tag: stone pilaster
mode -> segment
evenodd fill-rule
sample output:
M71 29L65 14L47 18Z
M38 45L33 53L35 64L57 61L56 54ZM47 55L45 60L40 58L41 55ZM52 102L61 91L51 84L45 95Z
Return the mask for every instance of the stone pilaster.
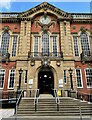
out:
M64 22L60 21L60 33L61 45L61 49L65 55L65 51L64 40L64 28L63 23Z
M31 22L29 21L21 21L21 28L20 33L19 46L19 56L21 56L25 55L26 56L27 55L29 50L30 50L30 42L31 28Z

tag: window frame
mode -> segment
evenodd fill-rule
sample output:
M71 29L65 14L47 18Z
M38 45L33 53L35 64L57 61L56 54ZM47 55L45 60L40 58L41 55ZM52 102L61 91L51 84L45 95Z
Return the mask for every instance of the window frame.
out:
M12 44L11 57L15 57L17 56L17 52L18 40L18 34L13 34L12 37ZM14 56L12 54L13 54L13 50L14 40L14 36L17 36L16 43L16 55Z
M48 43L49 47L48 45L49 50L47 54L50 53L50 36L48 32L44 33L45 32L42 32L41 37L41 52L43 57L46 53L42 51L43 45L42 46L43 42L42 39L44 34L47 34L48 36ZM46 49L45 50L46 52ZM43 56L43 54L44 54L44 55Z
M85 76L87 88L92 88L92 86L88 86L87 83L86 71L87 69L91 69L92 71L92 68L85 68Z
M77 81L77 74L76 70L80 70L80 73L81 77L80 75L81 79L81 84L82 86L80 87L77 85L79 84L76 84L77 87L78 88L83 88L83 82L82 75L82 70L80 68L76 68L75 70L76 76L76 83L77 83L78 79Z
M28 69L24 70L24 84L27 84L28 74L28 70L26 70ZM26 82L25 83L25 81L26 81Z
M34 35L34 40L33 44L34 42L33 48L33 52L34 52L33 56L35 57L38 56L39 48L39 36L38 35ZM37 36L37 43L38 43L36 47L37 47L37 54L35 56L36 51L35 53L35 39Z
M7 51L3 51L6 53L9 52L10 38L11 40L10 32L8 30L7 32L3 31L0 36L1 37L0 40L1 38L0 47L0 48L3 53L2 47L1 49L3 39L3 35L7 33L9 36L8 44ZM5 47L5 49L6 49L6 48Z
M11 70L15 70L14 77L14 83L15 85L15 79L16 69L11 69L9 70L8 83L8 89L14 89L14 86L13 87L9 87L10 83L10 78Z
M89 48L89 52L91 53L91 49L90 44L89 34L86 32L83 33L82 31L80 34L80 38L81 48L82 52L84 52L82 48L81 36L82 34L86 34L87 36L87 38L88 42L87 40ZM85 52L84 55L86 55ZM87 54L87 56L88 56L88 55Z
M56 47L57 49L56 50L57 50L57 52L56 52L57 55L56 56L58 56L58 42L57 42L58 41L57 38L58 36L57 35L52 35L51 37L52 37L52 51L50 52L54 53L53 50L54 47L53 47L53 44L54 42L53 42L53 38L56 37ZM55 56L55 55L54 56Z
M3 86L2 88L0 86L0 89L5 89L4 88L5 77L6 69L2 68L0 69L3 70L4 70L4 75Z
M73 35L73 43L74 55L75 57L79 57L80 56L79 47L78 40L78 36L77 35ZM78 55L75 55L75 46L74 37L77 37L77 45L76 45L78 49Z
M67 69L66 71L64 68L63 73L64 84L67 84ZM66 77L66 81L65 79Z

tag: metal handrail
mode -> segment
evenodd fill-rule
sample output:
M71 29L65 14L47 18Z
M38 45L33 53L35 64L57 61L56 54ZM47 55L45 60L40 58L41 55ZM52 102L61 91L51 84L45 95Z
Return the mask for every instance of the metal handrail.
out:
M54 90L54 94L57 106L57 111L59 111L59 106L60 102L59 98L57 94L57 90L55 88Z
M35 95L34 103L35 105L35 113L37 111L37 107L39 94L39 89L37 89Z
M17 90L16 97L16 104L15 111L16 119L17 117L17 109L20 101L22 97L22 95L24 91L22 89L21 92L17 100L17 95L18 91Z

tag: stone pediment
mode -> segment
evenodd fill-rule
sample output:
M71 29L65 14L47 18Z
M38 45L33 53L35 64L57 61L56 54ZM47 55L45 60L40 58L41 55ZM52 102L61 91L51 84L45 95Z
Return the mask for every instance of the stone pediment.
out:
M68 13L63 11L60 9L59 9L52 5L46 2L43 2L43 3L31 9L20 14L20 17L23 18L32 18L38 14L44 13L45 14L49 14L47 13L54 14L56 16L57 16L58 19L71 19L71 14Z

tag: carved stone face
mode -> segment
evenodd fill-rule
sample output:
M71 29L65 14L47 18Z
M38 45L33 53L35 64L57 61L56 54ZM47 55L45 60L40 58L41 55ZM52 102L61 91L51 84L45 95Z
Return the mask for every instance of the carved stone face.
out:
M47 16L41 16L40 21L42 24L46 24L46 25L50 23L51 19Z

